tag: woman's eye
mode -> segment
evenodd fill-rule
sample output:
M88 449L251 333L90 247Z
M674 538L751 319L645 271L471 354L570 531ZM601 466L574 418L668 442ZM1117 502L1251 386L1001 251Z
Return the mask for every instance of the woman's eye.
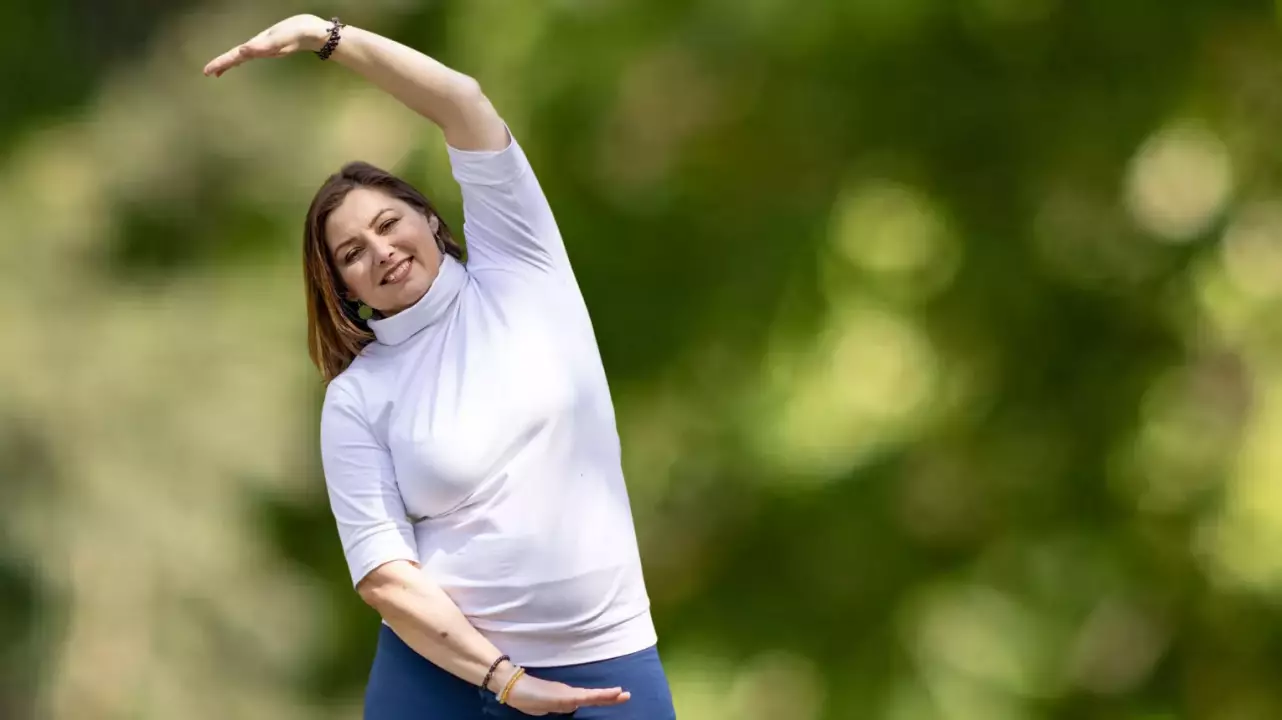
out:
M380 232L384 233L388 231L398 220L398 218L391 218L380 225Z
M346 263L350 263L354 261L359 255L361 251L361 248L354 248L346 253L344 260Z

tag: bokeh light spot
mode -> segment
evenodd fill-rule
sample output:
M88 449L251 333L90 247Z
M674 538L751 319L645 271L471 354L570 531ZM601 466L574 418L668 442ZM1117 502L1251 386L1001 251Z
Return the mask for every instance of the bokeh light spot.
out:
M1203 126L1192 123L1180 123L1159 131L1143 144L1131 162L1126 185L1126 204L1133 218L1141 227L1159 238L1170 241L1187 241L1206 230L1223 210L1233 190L1233 169L1228 150L1218 136Z
M1222 263L1230 281L1242 292L1259 299L1274 298L1282 294L1282 201L1273 200L1247 206L1235 216L1224 236L1221 246Z
M767 414L759 446L766 455L790 470L831 478L858 465L869 453L885 443L905 436L920 422L937 388L936 358L923 332L904 316L866 305L848 304L835 308L829 326L814 346L794 356L775 354L769 372L774 381L775 412Z
M834 210L832 243L839 255L856 268L881 280L909 288L915 296L926 296L943 289L952 278L957 268L960 250L943 214L928 196L905 185L878 180L848 187L841 195Z

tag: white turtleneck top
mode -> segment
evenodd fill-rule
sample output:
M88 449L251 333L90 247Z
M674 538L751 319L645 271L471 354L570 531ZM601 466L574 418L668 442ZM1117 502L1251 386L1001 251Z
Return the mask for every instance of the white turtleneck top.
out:
M551 210L520 146L513 140L502 152L449 151L453 172L462 189L468 262L465 266L447 255L429 291L414 305L390 317L368 323L377 337L327 389L321 419L322 460L331 505L354 585L378 566L394 560L411 560L448 593L475 627L518 664L535 667L574 664L618 657L656 643L623 474L613 408L594 333Z

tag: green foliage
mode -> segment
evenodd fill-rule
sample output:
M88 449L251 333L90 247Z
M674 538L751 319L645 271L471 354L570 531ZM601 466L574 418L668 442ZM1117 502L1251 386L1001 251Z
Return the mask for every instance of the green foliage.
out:
M611 379L657 623L685 718L1262 718L1282 716L1282 696L1274 682L1282 652L1282 566L1270 550L1282 536L1282 504L1275 492L1282 355L1276 330L1282 235L1249 235L1244 219L1279 196L1279 57L1272 6L1247 0L1146 2L855 0L706 2L377 4L352 22L399 39L476 76L522 138L565 235ZM261 113L262 127L239 126L251 151L233 153L201 127L178 131L186 183L129 185L109 191L109 231L82 253L109 296L160 287L152 302L192 303L176 289L210 274L274 297L284 281L255 273L290 264L308 194L321 180L277 168L272 148L309 146L340 114L337 70L295 57L256 80L252 64L217 81L233 115ZM274 364L295 403L284 436L298 439L288 461L255 460L280 476L238 496L243 525L316 603L300 659L265 664L274 682L319 707L354 695L365 680L377 619L350 591L315 460L315 377ZM72 54L26 75L0 123L0 157L20 148L50 112L86 103L110 70L153 77L127 64L83 68ZM58 652L29 639L48 581L0 564L0 670ZM450 220L460 214L435 133L424 131L386 161L429 191ZM0 429L3 478L56 476L23 464L18 425ZM248 328L202 359L211 367L246 362L235 348L257 336ZM24 27L41 28L75 5L51 3L17 13ZM165 408L183 418L179 391L166 389L121 416ZM0 712L29 703L0 683ZM11 35L6 54L41 42L31 33ZM301 324L302 305L261 311ZM259 187L264 176L290 180L272 197ZM1164 147L1175 160L1144 175ZM1229 179L1215 181L1222 146ZM193 457L219 457L193 439Z

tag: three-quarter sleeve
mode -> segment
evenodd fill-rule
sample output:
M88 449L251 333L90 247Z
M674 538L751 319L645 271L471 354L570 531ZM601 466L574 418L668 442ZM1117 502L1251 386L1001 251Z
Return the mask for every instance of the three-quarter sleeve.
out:
M460 185L464 212L464 232L467 243L469 268L481 269L532 270L547 272L568 271L569 263L564 244L549 204L521 146L509 132L509 143L506 148L496 151L468 151L448 147L453 176Z
M388 562L398 560L418 561L414 536L396 480L390 452L373 434L356 399L336 383L332 383L327 391L321 415L320 432L322 462L330 503L353 584L358 584L369 572Z

